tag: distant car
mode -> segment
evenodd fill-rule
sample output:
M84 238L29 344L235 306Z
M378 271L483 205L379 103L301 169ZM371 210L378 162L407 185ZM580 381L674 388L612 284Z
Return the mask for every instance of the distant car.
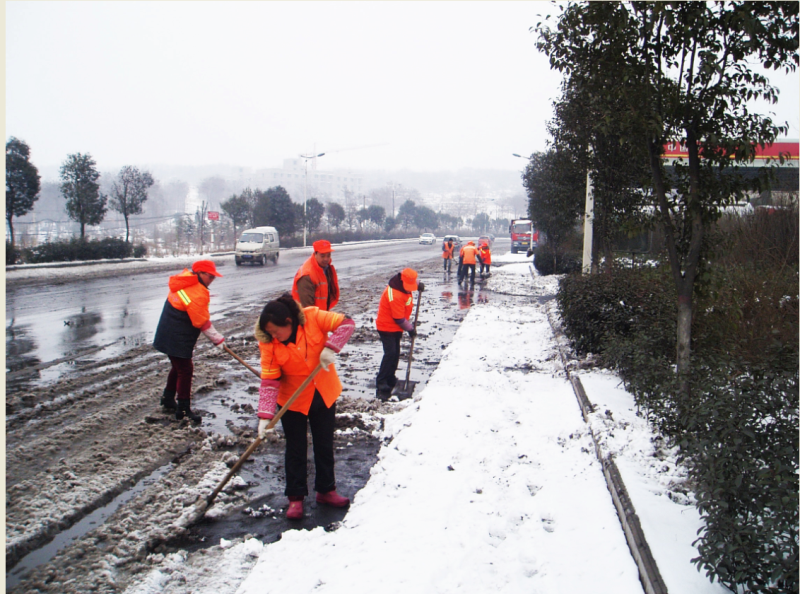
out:
M425 244L432 245L435 243L436 239L435 235L431 233L423 233L419 238L419 244Z
M443 239L443 246L449 239L453 240L455 255L457 256L461 245L461 241L459 235L446 235Z
M478 238L477 245L478 246L485 243L491 248L493 244L494 238L494 236L490 235L483 235Z

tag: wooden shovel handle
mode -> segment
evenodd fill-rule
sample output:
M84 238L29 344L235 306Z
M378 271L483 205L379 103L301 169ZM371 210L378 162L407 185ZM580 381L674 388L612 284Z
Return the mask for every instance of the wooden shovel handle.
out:
M223 343L224 350L227 352L246 367L258 377L261 377L259 372L247 363L233 352L228 346Z
M262 443L262 439L259 435L238 460L220 483L206 500L206 508L210 507L216 497L232 477L239 469L257 447ZM313 379L323 368L321 362L315 368L278 412L270 421L265 430L265 432L273 428L293 403L310 383Z
M415 333L411 340L410 347L409 346L408 364L406 376L406 387L408 387L408 383L410 378L410 371L412 359L413 350L416 337L416 328L418 319L421 300L422 291L419 291L414 321L414 327Z

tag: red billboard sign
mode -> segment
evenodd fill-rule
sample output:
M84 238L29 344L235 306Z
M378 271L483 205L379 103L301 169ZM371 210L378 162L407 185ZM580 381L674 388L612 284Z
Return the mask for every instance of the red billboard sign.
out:
M219 212L217 211L208 211L207 214L208 220L212 220L217 221L219 220Z
M780 153L784 158L784 166L798 166L798 157L800 142L792 140L777 141L770 145L765 145L763 149L757 145L754 165L761 166L770 158L778 160ZM661 158L669 160L681 159L688 160L688 150L685 144L675 141L664 144L664 152Z

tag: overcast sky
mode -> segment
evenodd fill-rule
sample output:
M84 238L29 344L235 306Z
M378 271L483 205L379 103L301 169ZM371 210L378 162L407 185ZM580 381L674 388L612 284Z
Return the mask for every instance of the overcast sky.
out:
M547 2L57 2L6 2L6 137L17 136L30 144L33 162L41 168L57 167L71 152L91 153L102 172L126 165L237 165L251 167L281 167L283 159L314 151L327 153L318 163L318 168L452 170L464 167L518 169L525 163L511 156L545 149L545 122L552 116L551 103L558 96L561 74L550 71L546 58L535 49L536 34L529 32L539 13L554 12ZM772 109L791 125L790 137L798 138L798 77L771 75L770 79L782 89L782 102Z

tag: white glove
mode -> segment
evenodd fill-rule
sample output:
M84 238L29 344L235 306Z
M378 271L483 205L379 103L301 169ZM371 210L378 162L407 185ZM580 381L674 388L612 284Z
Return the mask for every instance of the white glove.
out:
M258 434L259 438L263 439L267 433L267 427L271 420L269 419L259 419ZM269 430L274 432L274 427Z
M215 345L219 350L225 352L225 342L223 339L223 341Z
M330 365L335 362L335 357L336 353L329 347L325 347L321 352L320 357L320 363L323 367L323 369L327 371Z

